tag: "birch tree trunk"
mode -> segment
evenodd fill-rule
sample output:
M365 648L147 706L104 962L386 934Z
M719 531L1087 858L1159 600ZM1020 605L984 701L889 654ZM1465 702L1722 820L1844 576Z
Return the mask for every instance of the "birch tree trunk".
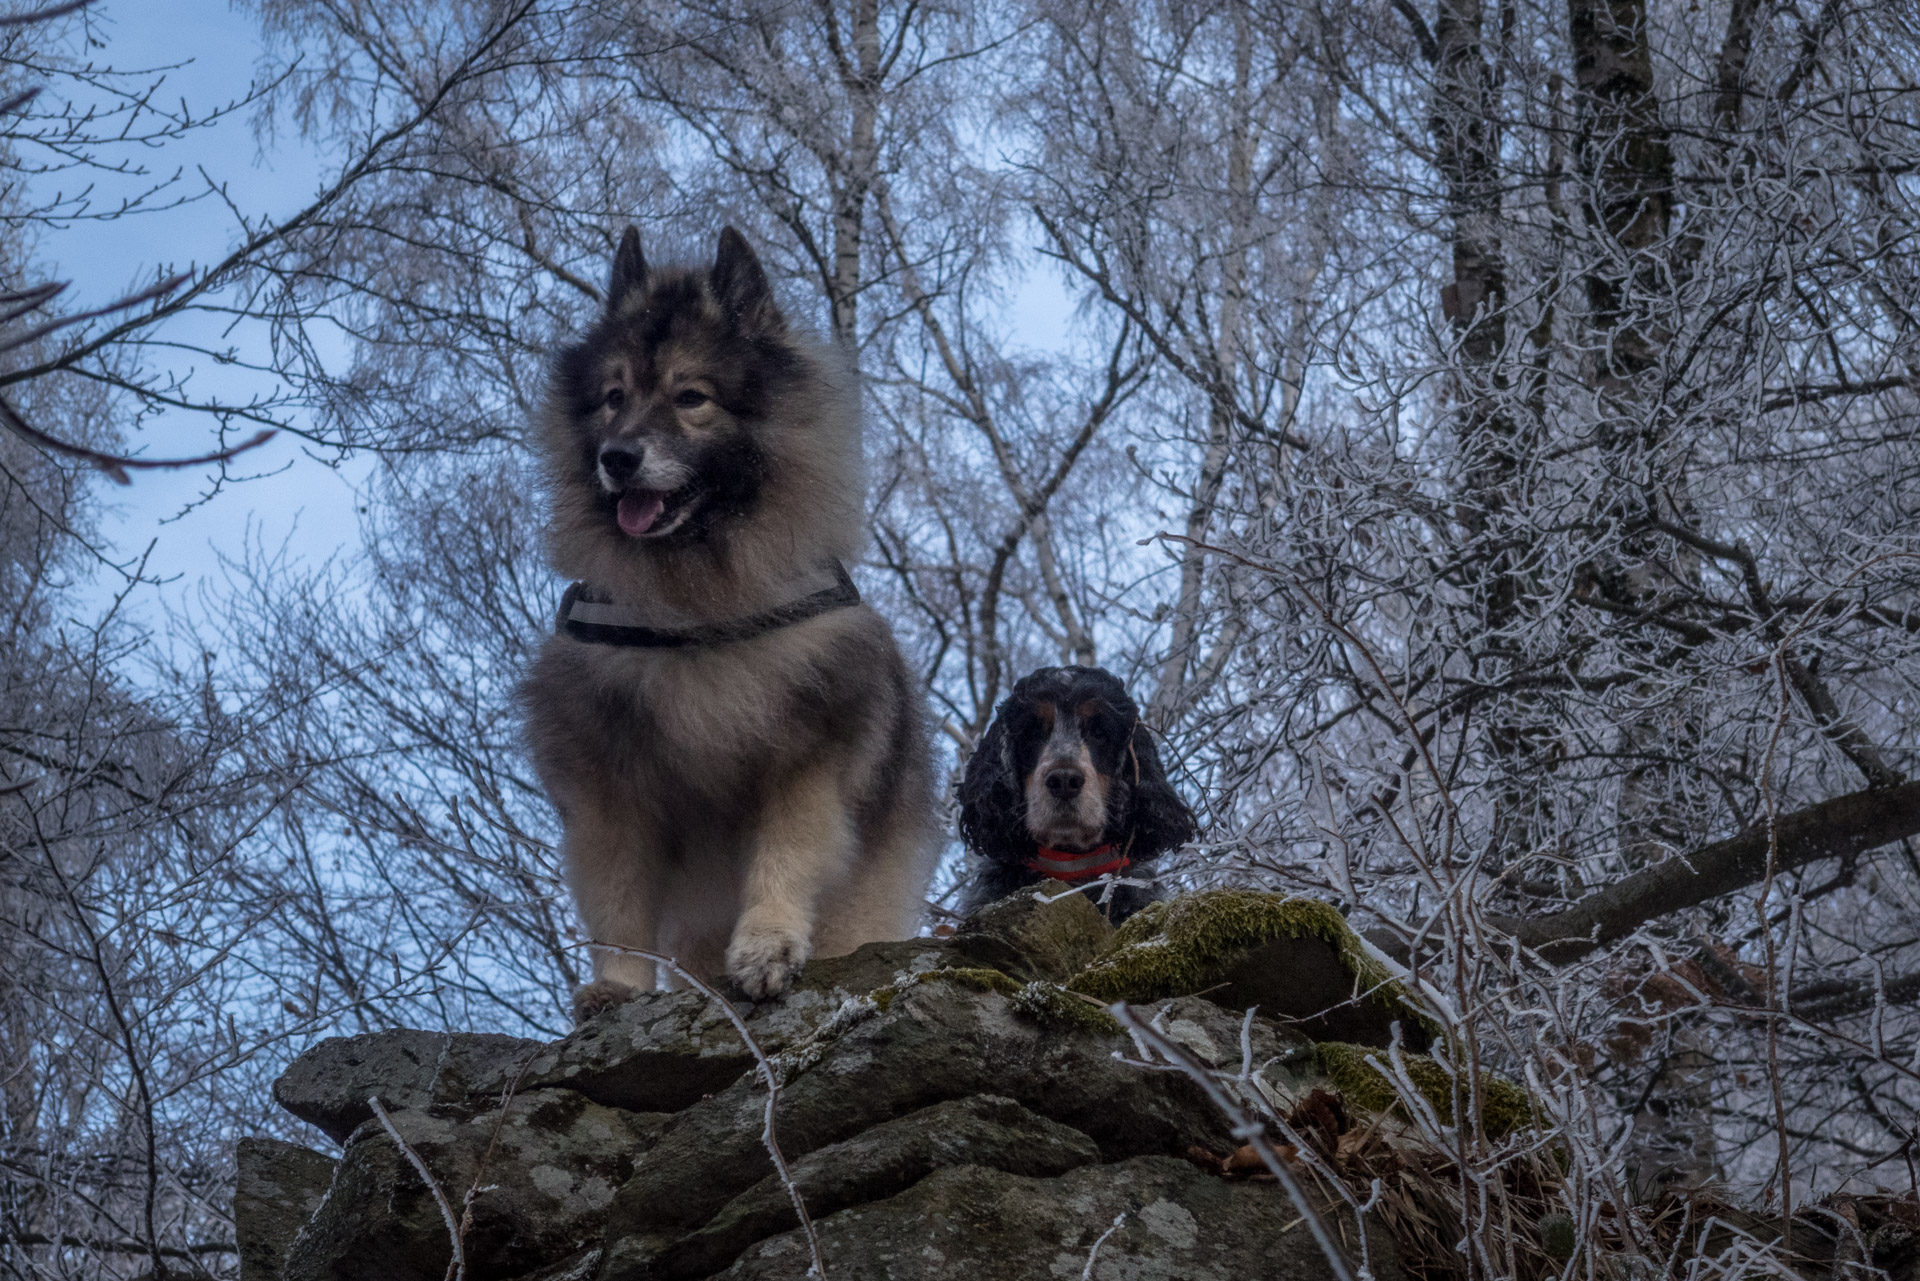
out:
M1587 227L1597 244L1587 272L1587 335L1583 345L1602 449L1617 478L1611 513L1619 531L1616 564L1598 570L1617 595L1641 610L1657 610L1668 595L1701 591L1701 562L1693 550L1643 531L1649 508L1664 502L1683 520L1693 520L1687 478L1669 464L1685 453L1663 420L1657 384L1671 330L1663 313L1673 303L1670 272L1684 270L1673 244L1674 164L1654 78L1646 0L1569 0L1568 27L1579 112L1578 166L1587 184ZM1628 1012L1650 1015L1659 1032L1641 1065L1646 1075L1630 1074L1622 1099L1634 1126L1627 1175L1636 1188L1697 1187L1720 1176L1713 1112L1719 1066L1709 1022L1682 1012L1658 1009ZM1634 691L1622 722L1620 752L1631 764L1621 780L1617 811L1619 858L1631 872L1684 852L1685 772L1671 765L1698 752L1699 726L1684 703L1669 703L1649 685Z
M1210 349L1201 356L1211 388L1207 412L1207 431L1185 520L1178 589L1172 606L1170 635L1145 712L1149 725L1166 727L1186 698L1188 670L1201 652L1196 633L1204 618L1201 600L1209 556L1194 545L1207 541L1227 472L1237 421L1237 397L1251 212L1253 30L1246 0L1230 0L1232 75L1226 189L1228 244L1220 268L1219 311Z

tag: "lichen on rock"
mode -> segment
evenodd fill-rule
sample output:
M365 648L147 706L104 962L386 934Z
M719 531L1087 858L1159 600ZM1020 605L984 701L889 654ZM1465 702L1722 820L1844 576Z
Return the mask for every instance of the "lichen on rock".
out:
M1378 1048L1329 1041L1315 1046L1318 1065L1348 1103L1375 1113L1404 1110L1400 1096L1389 1079L1368 1060L1385 1058ZM1535 1122L1539 1114L1536 1103L1524 1088L1484 1070L1478 1077L1482 1123L1489 1138L1500 1139ZM1407 1076L1444 1125L1454 1125L1455 1075L1431 1056L1410 1053L1401 1055Z
M805 1039L769 1057L769 1063L778 1081L784 1085L817 1064L835 1040L849 1028L883 1010L883 1006L871 995L847 997L836 1010Z
M1106 1035L1124 1035L1124 1028L1099 1006L1058 984L1042 981L1022 983L997 969L978 967L955 967L922 972L872 993L869 999L884 1013L905 989L933 983L949 983L982 993L995 993L1007 997L1013 1008L1043 1024Z
M995 992L1011 997L1019 992L1021 984L1001 971L982 967L955 967L930 970L913 974L872 992L869 997L881 1012L889 1011L893 1002L904 990L929 983L952 983L979 992Z

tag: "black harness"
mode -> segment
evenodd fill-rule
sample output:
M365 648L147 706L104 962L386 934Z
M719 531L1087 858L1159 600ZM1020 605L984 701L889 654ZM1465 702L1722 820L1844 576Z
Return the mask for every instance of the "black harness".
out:
M737 643L861 602L859 591L844 566L837 559L831 565L835 582L830 586L758 614L739 620L678 630L657 628L633 621L639 610L616 603L581 582L572 583L565 591L558 610L557 628L572 639L587 643L639 648L675 648Z

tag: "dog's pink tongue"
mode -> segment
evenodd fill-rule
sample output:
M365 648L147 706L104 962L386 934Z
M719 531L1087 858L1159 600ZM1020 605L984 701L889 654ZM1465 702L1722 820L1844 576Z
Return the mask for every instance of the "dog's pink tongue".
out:
M664 496L660 491L635 489L626 491L621 495L617 510L617 521L621 530L628 536L638 536L643 534L654 524L664 508Z

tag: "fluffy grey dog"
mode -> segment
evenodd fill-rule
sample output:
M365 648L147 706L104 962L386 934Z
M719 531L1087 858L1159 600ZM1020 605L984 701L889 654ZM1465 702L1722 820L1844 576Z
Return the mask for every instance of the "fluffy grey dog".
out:
M931 770L917 690L885 621L860 600L842 565L862 541L863 482L857 385L844 357L792 333L753 251L734 229L723 231L710 269L650 268L631 227L617 250L604 313L580 342L557 355L538 434L552 506L550 561L576 583L519 694L532 757L562 821L565 870L582 919L595 941L670 953L694 973L729 976L755 1000L780 992L811 954L839 955L871 940L911 937L933 863ZM596 950L595 979L574 995L579 1019L654 986L653 964L637 957Z

